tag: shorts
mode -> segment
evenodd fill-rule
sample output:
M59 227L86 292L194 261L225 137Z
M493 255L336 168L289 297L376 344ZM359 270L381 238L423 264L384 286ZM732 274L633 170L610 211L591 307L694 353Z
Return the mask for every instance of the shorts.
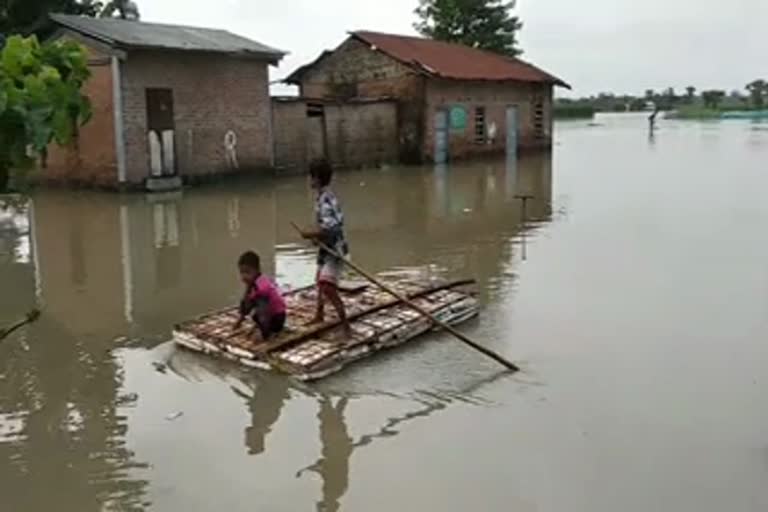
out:
M262 339L267 339L272 335L280 332L284 329L286 320L286 313L278 313L271 316L264 325L257 315L254 315L254 320L260 330L262 335Z
M325 283L334 285L338 285L343 273L344 265L342 261L335 258L327 258L324 262L318 266L316 278L317 283Z

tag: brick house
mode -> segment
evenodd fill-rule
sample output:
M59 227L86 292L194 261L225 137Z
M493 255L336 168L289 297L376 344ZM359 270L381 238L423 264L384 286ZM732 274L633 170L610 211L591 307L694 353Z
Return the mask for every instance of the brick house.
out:
M191 180L215 173L245 171L273 166L273 155L268 66L277 64L284 53L251 40L220 30L167 25L112 19L101 19L63 15L51 15L57 29L54 38L71 38L83 44L87 51L92 74L83 91L92 101L93 117L81 130L76 145L66 149L51 147L43 179L119 188L144 186L151 189L179 186L182 180Z
M569 87L565 82L524 61L461 45L414 37L359 31L352 34L334 50L323 52L319 58L293 72L285 81L299 86L301 97L343 99L388 97L398 99L398 123L400 159L405 162L433 161L438 162L480 154L503 153L506 149L513 152L520 148L551 147L553 86Z

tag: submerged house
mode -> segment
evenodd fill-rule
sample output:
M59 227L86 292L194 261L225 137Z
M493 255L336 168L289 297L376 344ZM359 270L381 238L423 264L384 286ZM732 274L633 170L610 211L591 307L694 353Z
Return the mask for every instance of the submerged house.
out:
M281 51L222 30L63 15L51 15L57 30L53 37L74 39L86 47L92 74L84 89L93 106L93 118L81 130L76 144L68 148L50 148L44 179L113 187L141 187L160 189L178 186L182 179L193 180L210 174L273 167L273 151L268 66L277 64L285 54Z
M360 31L351 33L335 50L323 52L319 58L293 72L285 81L299 86L301 97L340 101L387 98L397 100L397 122L399 158L405 162L433 161L440 163L449 159L528 148L547 147L551 145L553 87L558 86L570 88L564 81L522 60L457 44L415 37Z

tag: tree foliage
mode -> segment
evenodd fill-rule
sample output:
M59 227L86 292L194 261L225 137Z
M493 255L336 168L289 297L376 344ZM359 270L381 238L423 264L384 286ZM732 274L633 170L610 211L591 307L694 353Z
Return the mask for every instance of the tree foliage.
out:
M98 13L98 6L89 0L0 0L0 34L17 34L28 35L34 33L38 35L43 35L48 23L48 15L53 12L57 13L94 16Z
M130 0L112 0L105 2L96 2L99 7L99 17L114 17L131 20L138 20L140 16L137 4Z
M35 37L11 36L0 53L0 190L6 188L10 169L29 169L38 157L44 156L47 146L53 142L62 145L70 143L77 135L78 127L90 118L90 102L81 92L82 86L89 77L86 56L81 46L71 41L58 41L40 45Z
M762 109L766 104L766 100L768 100L768 82L762 79L758 79L747 85L746 88L749 91L751 100L753 105L756 109Z
M49 15L53 13L80 15L95 17L116 17L124 19L139 19L139 11L136 3L130 0L0 0L0 36L11 34L29 35L34 34L43 37L47 35L50 28L48 21Z
M516 2L507 0L420 0L419 6L414 10L419 20L414 26L422 35L439 40L458 43L510 56L516 56L522 53L517 44L517 32L523 26L518 17L511 14Z
M726 92L722 90L708 90L701 93L702 100L705 107L713 109L718 109L722 101L726 96Z
M697 89L695 86L687 86L686 89L686 103L691 104L694 102Z

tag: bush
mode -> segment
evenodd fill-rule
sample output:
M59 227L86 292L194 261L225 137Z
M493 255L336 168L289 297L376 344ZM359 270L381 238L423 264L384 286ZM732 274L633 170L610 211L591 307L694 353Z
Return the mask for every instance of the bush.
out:
M52 141L64 146L77 136L77 127L90 118L90 102L81 92L82 86L89 77L86 56L81 46L73 42L58 41L41 45L34 36L27 38L13 36L8 38L0 54L0 192L6 189L11 169L25 170L30 168Z
M592 119L595 114L595 108L589 105L571 104L564 104L555 104L553 110L553 117L556 119Z

